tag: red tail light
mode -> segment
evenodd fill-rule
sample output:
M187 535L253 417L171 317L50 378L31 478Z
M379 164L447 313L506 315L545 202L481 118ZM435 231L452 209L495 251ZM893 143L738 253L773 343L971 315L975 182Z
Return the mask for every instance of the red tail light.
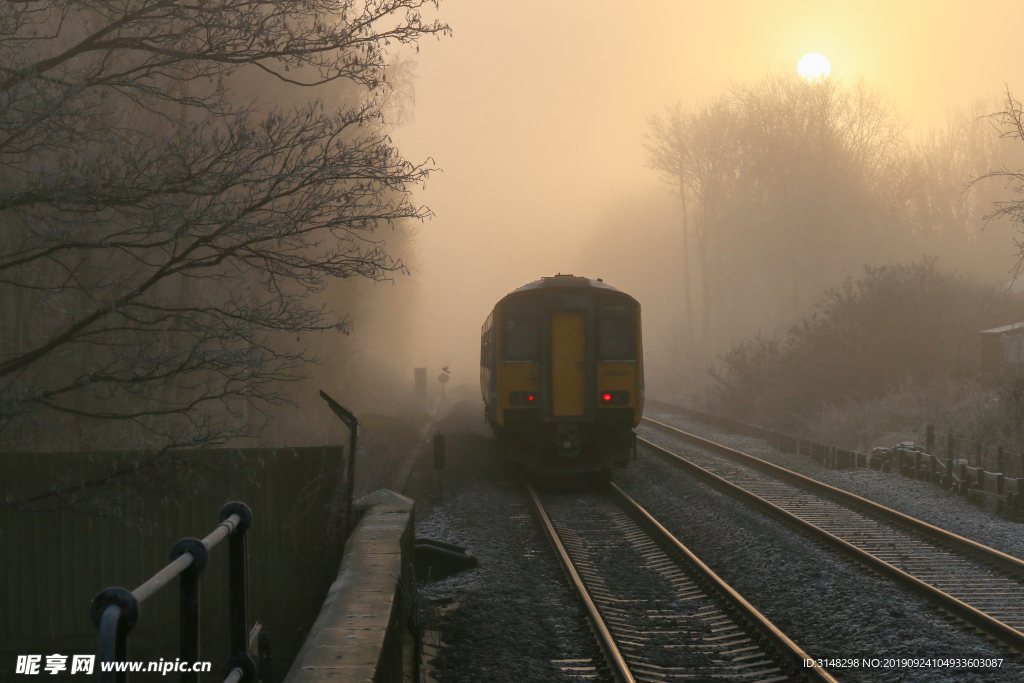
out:
M539 396L533 392L517 391L509 392L509 398L508 403L512 406L516 406L533 405L539 403Z

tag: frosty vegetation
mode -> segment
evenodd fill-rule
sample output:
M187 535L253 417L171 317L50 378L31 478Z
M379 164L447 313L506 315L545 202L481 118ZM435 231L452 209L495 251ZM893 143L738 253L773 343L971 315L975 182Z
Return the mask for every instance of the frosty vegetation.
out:
M609 205L588 249L586 260L609 280L637 295L645 307L645 342L652 393L756 421L789 427L912 386L923 388L936 381L974 382L977 368L976 331L1024 319L1024 307L1008 287L1021 254L1012 236L1020 221L1021 167L1024 163L1020 106L1008 93L1002 112L995 102L949 112L945 126L914 132L883 92L861 80L830 78L806 81L787 71L732 85L703 101L672 105L651 117L643 139L650 166L661 174L666 192L627 197ZM608 252L604 245L628 240L631 249ZM990 401L998 399L1000 389L983 389Z

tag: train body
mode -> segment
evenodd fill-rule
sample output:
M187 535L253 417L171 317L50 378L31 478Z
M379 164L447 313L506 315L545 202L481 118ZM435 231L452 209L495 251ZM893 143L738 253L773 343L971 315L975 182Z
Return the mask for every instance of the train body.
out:
M636 448L634 429L642 418L644 386L640 305L634 298L602 282L572 275L556 275L527 284L499 300L481 328L481 384L486 418L496 437L500 457L541 473L609 473L613 467L625 467Z

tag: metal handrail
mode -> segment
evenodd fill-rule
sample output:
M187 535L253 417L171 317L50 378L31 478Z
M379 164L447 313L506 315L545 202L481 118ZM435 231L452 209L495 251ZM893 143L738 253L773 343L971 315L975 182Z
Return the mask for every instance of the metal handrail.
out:
M228 562L229 581L231 654L224 666L225 683L254 683L258 669L247 651L247 642L249 615L247 542L246 533L252 521L252 512L243 502L230 502L220 510L218 526L203 539L183 538L172 547L168 564L131 592L117 587L105 589L94 597L90 611L93 622L99 632L98 658L100 683L127 683L128 671L104 671L103 663L127 661L127 636L138 621L139 605L175 578L179 576L180 629L179 640L180 660L194 664L199 658L199 578L209 560L209 551L225 539L229 540ZM180 673L181 683L199 683L199 671L189 671ZM261 672L264 683L269 683L269 672Z
M171 562L141 585L131 592L140 603L145 600L191 565L195 559L192 552L186 552ZM230 534L242 519L236 512L222 523L202 541L207 551L211 549Z

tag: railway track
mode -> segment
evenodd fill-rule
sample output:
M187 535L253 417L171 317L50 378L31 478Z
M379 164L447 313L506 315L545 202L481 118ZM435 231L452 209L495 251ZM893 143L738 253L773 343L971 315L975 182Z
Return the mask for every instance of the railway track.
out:
M689 551L640 506L614 484L586 494L541 494L526 484L533 505L567 575L584 606L613 678L620 683L668 683L679 680L737 680L765 683L788 681L835 681L821 668L804 668L805 653ZM589 678L596 676L594 669L574 660L562 663L564 673Z
M727 492L772 513L867 566L905 586L1018 652L1024 652L1024 564L1021 560L873 502L741 452L645 417L642 423L696 448L687 448L685 457L641 437L641 442L666 461Z

